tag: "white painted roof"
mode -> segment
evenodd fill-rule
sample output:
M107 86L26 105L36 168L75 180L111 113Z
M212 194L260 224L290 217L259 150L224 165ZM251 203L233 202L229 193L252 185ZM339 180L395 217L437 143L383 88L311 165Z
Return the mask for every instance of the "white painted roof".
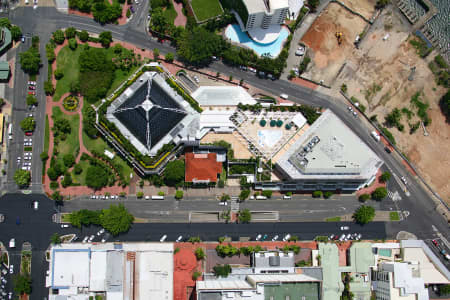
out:
M230 120L230 118L234 112L234 110L210 110L206 109L201 113L200 118L200 130L204 128L217 128L224 127L235 128L235 127L234 123Z
M247 281L243 280L224 280L216 279L218 280L213 280L197 281L196 286L197 290L228 290L253 289L253 288Z
M192 97L197 100L200 106L236 106L240 103L245 104L254 104L257 102L247 92L244 88L237 86L200 86L193 94L192 92Z
M89 283L91 291L105 291L106 287L105 283L106 279L107 252L99 251L95 251L91 253L90 268L91 271L90 276L90 283Z
M53 248L52 259L52 287L89 287L90 261L89 256L90 254L88 249L69 249L71 250L57 249Z
M448 284L450 283L447 279L442 273L437 270L430 260L425 254L422 248L403 248L404 257L404 261L418 262L420 270L420 274L426 284Z
M307 121L305 117L300 113L298 113L292 118L292 122L297 126L300 128L301 128L305 125Z

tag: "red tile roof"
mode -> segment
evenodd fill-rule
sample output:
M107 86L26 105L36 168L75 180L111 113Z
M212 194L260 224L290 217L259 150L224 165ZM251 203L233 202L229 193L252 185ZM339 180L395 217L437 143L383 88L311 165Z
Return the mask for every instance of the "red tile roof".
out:
M217 157L216 153L201 154L189 153L185 153L185 162L186 166L185 175L185 181L187 182L204 181L217 182L217 174L220 174L222 171L222 163L217 161Z

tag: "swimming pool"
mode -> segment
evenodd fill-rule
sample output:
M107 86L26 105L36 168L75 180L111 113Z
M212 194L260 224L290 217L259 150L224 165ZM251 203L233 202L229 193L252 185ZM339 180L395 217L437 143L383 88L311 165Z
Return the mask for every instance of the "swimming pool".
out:
M391 250L389 249L380 249L379 248L378 253L381 256L390 257L391 255Z
M261 147L265 147L272 148L278 143L284 133L280 130L258 130L257 134L258 136L258 143Z
M236 24L228 26L225 32L225 36L232 41L236 43L239 43L254 50L260 57L263 54L268 53L274 58L280 54L284 42L290 34L288 28L282 27L279 35L277 39L271 43L265 44L260 43L256 42L249 37L246 33L241 31L240 26Z

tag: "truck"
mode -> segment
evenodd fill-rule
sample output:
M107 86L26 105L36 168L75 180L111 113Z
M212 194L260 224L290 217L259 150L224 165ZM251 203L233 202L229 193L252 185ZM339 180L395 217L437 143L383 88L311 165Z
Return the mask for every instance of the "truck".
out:
M371 134L371 135L378 143L380 140L380 136L376 131L372 131Z
M15 240L13 237L9 242L9 247L11 248L15 248Z

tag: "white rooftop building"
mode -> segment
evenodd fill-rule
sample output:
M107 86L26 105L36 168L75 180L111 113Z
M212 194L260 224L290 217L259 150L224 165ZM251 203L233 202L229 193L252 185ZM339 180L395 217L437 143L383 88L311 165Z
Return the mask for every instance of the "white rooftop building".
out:
M46 286L50 288L49 300L88 300L90 296L101 295L109 300L154 299L173 300L173 243L133 243L75 244L63 244L50 249L50 268L46 280Z
M192 93L192 97L198 102L200 106L237 106L239 103L253 105L257 103L245 89L239 86L200 86L196 91Z
M284 23L284 20L288 14L289 8L289 0L242 0L247 10L248 14L247 20L242 20L245 27L241 27L242 31L248 31L257 28L267 29L273 25L280 25Z
M283 189L288 190L356 190L374 180L378 169L382 166L383 162L363 141L334 114L329 109L323 113L287 151L277 162L277 167L286 177L289 183L283 183Z

